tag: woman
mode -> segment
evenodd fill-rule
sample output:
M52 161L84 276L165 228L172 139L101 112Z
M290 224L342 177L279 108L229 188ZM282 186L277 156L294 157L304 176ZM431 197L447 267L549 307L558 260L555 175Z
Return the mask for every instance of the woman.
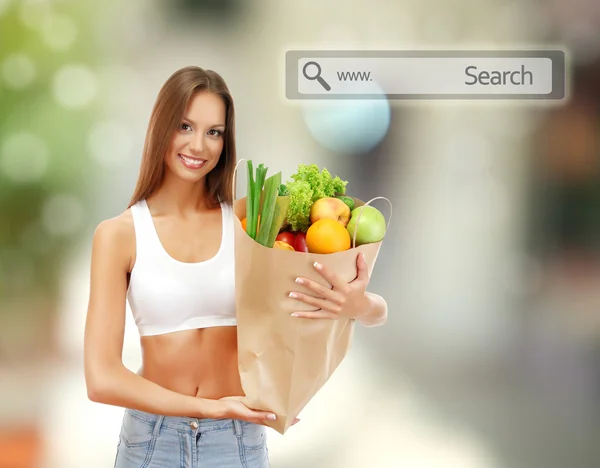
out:
M219 74L196 67L186 67L173 74L161 89L152 113L146 138L138 183L127 210L115 217L101 222L93 235L90 293L85 332L85 375L89 398L93 401L125 408L115 463L115 468L164 467L269 467L264 423L276 416L248 408L240 401L243 395L238 371L234 281L232 180L236 158L234 131L234 105L227 87ZM358 278L350 284L342 283L324 270L320 270L334 287L330 290L307 280L301 285L306 291L297 291L297 300L320 307L322 311L301 313L304 318L326 317L334 319L341 315L354 318L369 326L383 324L387 313L385 301L380 297L366 292L368 277L364 259L358 258ZM140 334L143 362L138 374L127 370L121 360L127 299ZM311 290L321 299L308 295Z

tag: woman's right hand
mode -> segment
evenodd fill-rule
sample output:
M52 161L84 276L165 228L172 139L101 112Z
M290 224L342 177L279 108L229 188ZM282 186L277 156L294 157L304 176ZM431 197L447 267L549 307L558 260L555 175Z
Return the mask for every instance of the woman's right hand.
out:
M235 419L242 420L258 424L263 424L267 421L272 421L276 419L276 415L270 412L264 411L259 411L251 409L242 403L242 401L245 397L239 397L233 396L231 397L224 397L218 400L221 404L220 413L220 418L225 419Z

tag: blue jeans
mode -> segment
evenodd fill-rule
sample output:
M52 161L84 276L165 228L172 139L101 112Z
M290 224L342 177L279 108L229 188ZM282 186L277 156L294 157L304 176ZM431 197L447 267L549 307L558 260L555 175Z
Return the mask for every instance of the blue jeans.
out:
M266 430L265 426L238 420L227 419L221 420L156 415L126 408L122 424L114 468L269 468Z

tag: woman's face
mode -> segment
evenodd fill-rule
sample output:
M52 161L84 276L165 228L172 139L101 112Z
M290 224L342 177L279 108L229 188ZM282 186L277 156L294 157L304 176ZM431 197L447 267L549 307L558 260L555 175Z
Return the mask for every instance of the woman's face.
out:
M223 135L225 130L226 110L223 100L217 95L206 91L202 91L194 95L190 101L183 118L175 132L168 152L165 159L167 169L179 178L194 183L204 178L217 164L223 149L224 141Z

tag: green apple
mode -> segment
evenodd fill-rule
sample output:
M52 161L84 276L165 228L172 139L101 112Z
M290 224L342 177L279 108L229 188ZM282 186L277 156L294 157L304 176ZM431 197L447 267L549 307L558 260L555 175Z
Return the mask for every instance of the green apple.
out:
M351 211L351 218L347 226L347 229L352 239L354 238L354 234L356 227L356 223L360 213L364 210L364 211L360 217L358 229L356 236L356 245L366 244L379 242L384 238L386 230L386 222L382 213L374 207L368 206L361 206Z
M351 197L343 195L335 197L341 200L348 206L351 211L355 209L355 203L352 197Z

